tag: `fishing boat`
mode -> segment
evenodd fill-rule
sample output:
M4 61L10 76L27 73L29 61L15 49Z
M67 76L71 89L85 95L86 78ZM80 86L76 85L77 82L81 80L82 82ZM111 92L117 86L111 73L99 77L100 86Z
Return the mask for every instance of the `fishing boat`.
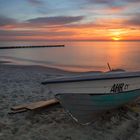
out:
M50 90L54 93L56 97L67 112L71 115L73 119L82 124L87 124L91 123L94 119L96 117L105 111L119 107L133 100L134 100L140 96L140 71L136 72L116 71L112 71L108 72L102 72L96 73L82 74L78 75L61 77L52 79L48 79L47 81L41 83L43 84L47 84Z

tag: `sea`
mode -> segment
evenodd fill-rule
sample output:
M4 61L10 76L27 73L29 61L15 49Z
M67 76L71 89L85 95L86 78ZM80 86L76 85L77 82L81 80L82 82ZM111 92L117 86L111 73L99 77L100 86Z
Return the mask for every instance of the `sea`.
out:
M0 50L0 61L5 61L12 62L9 64L24 65L37 65L42 66L62 69L63 70L79 72L98 71L108 71L108 68L107 63L109 63L111 68L114 69L123 69L129 71L139 71L140 69L140 41L53 41L55 42L47 41L16 41L6 42L2 41L1 43L0 41L0 47L7 46L24 46L36 45L34 46L41 45L53 45L64 44L65 46L66 47L62 47L34 48L30 48L12 49L8 49Z

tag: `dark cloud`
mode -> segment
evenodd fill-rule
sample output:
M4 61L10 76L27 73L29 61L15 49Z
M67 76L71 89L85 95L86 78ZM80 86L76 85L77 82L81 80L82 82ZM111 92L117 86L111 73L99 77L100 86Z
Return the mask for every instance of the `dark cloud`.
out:
M2 37L6 36L6 37L10 36L8 37L13 36L42 36L40 35L47 36L58 36L65 35L63 36L72 35L74 34L74 32L64 31L52 31L54 32L50 31L36 31L32 30L30 31L26 30L28 31L24 31L18 30L20 31L8 30L0 30L0 36L4 36Z
M41 5L45 4L40 0L27 0L29 3L35 6Z
M93 4L98 5L96 4L100 5L113 6L117 6L124 5L120 2L118 1L120 0L86 0L88 4Z
M93 3L105 4L112 3L114 1L108 0L88 0L88 2Z
M14 19L3 16L0 16L0 26L3 26L17 23L18 22Z
M85 0L89 2L89 3L98 4L112 4L110 5L114 4L113 5L121 4L129 2L134 3L140 3L140 0Z
M139 26L140 28L140 14L138 14L132 17L132 18L125 21L125 24L133 26Z
M140 0L84 0L87 1L88 4L96 4L110 6L117 7L121 7L127 5L129 3L140 3Z
M76 17L70 16L57 16L55 17L41 17L27 20L28 23L35 24L39 24L43 25L41 24L45 25L43 24L48 25L63 25L73 23L80 21L85 17L81 16L74 16Z
M135 2L138 3L136 2L140 3L140 0L124 0L124 1L133 3Z

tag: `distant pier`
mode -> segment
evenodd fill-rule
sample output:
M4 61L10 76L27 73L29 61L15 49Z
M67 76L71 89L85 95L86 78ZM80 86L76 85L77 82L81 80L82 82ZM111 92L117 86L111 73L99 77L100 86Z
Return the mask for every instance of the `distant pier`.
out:
M10 46L0 47L0 49L14 49L27 48L40 48L53 47L65 47L65 45L40 45L34 46L30 45L32 46Z

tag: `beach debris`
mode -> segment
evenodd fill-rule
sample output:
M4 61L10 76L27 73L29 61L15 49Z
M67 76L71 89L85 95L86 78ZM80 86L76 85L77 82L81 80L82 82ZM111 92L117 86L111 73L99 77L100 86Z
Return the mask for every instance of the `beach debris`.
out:
M130 105L125 106L132 111L135 112L140 112L140 106L138 105L134 106Z
M11 108L12 111L8 113L10 114L14 114L24 112L28 110L33 110L42 108L51 106L52 105L58 104L60 102L55 98L52 99L44 101L40 101L27 104L19 105L12 107Z
M126 105L125 106L130 110L134 112L138 112L136 113L140 112L140 98L139 98L134 102L130 103Z

